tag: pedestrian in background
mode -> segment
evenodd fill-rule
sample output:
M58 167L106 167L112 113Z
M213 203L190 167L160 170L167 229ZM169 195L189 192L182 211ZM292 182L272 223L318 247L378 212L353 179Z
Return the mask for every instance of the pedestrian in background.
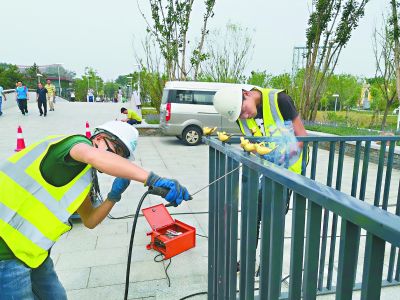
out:
M94 93L93 89L89 89L88 91L87 98L87 102L94 102Z
M5 102L7 100L2 86L0 86L0 117L3 113L2 112L2 105L3 97Z
M71 102L75 102L75 92L73 91L71 91L70 96L70 100Z
M47 85L46 83L45 88L47 91L47 102L49 109L49 111L54 111L54 105L55 101L56 89L54 85L52 84L50 79L47 79Z
M17 84L16 93L16 97L18 106L21 111L23 115L28 114L27 104L27 100L29 99L28 93L28 89L25 85L24 86L20 80Z
M127 118L123 120L120 121L125 122L126 122L131 125L137 124L141 124L142 123L142 119L140 115L139 115L133 110L122 107L120 111L121 111L121 114L123 114L127 115Z
M38 88L36 92L37 96L37 101L38 107L40 114L40 116L44 115L46 118L47 112L47 100L46 96L48 92L46 88L45 89L41 83L39 83L38 86ZM43 111L42 109L43 106Z
M123 103L122 102L122 98L123 94L121 86L120 88L119 86L117 98L117 102Z

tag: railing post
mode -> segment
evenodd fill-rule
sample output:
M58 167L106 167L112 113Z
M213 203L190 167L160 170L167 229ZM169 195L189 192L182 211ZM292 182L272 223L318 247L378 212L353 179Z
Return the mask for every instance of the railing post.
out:
M352 300L352 294L355 278L355 273L357 262L356 260L357 256L357 239L359 236L359 228L355 225L343 219L342 218L341 230L341 234L339 256L339 262L338 267L337 278L336 299L341 300Z
M262 219L261 238L260 242L261 246L260 267L260 299L268 299L269 281L269 263L271 243L270 236L271 238L271 219L272 201L272 197L273 185L271 180L262 176L261 185L262 183Z
M361 298L363 300L373 300L380 299L380 295L381 291L383 266L384 261L385 241L369 233L368 232L366 241L364 265L362 285Z
M209 216L208 237L209 235L208 244L208 300L217 300L216 287L216 278L217 242L217 226L216 228L217 209L216 211L217 190L215 185L211 185L209 188ZM217 149L210 147L209 150L209 182L215 181L217 169L216 171L217 157Z
M315 299L317 291L318 267L318 260L320 241L321 221L322 211L322 207L312 201L308 201L307 227L305 256L304 265L303 290L303 299Z
M290 269L289 297L289 299L294 300L301 299L302 273L303 259L304 243L305 221L306 201L305 197L298 194L294 193L293 199L292 222L292 238L291 242Z
M217 250L218 251L216 264L217 268L217 298L220 299L225 298L226 294L225 290L227 277L225 265L226 255L226 241L227 237L226 233L226 217L225 194L225 188L226 176L217 182L217 186L218 190L216 202L217 204L217 224L216 222L218 239L217 241L218 245ZM218 161L218 168L219 172L218 177L222 176L227 173L226 162L226 157L224 153L220 153Z
M240 253L241 260L240 261L240 288L239 286L240 299L254 299L254 285L255 267L256 245L257 207L258 209L258 186L259 178L257 172L244 165L243 169L242 180L242 193L241 204L242 214L241 218Z
M284 199L287 195L287 190L283 188L283 186L277 183L273 183L272 195L271 218L271 229L269 271L269 282L268 299L278 299L280 295L282 271L284 239L284 228L286 199Z
M227 233L226 231L227 242L225 259L226 263L225 267L226 271L225 273L227 277L226 288L227 296L226 294L226 299L236 299L237 277L237 249L238 227L238 204L239 182L239 170L238 170L227 176L227 186L226 203L227 213L226 211L227 219L226 225ZM228 158L228 172L236 168L240 165L231 158Z

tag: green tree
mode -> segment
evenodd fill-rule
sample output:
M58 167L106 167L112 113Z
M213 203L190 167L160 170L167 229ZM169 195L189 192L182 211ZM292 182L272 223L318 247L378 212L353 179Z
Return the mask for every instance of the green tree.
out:
M2 63L1 65L0 63L0 85L5 89L14 89L15 87L15 83L19 81L22 81L24 77L19 71L18 67L14 65L6 64Z
M165 69L168 77L171 81L175 79L186 80L190 72L194 71L194 79L197 79L198 70L201 62L205 60L206 56L203 52L203 47L205 38L208 33L207 25L209 19L213 17L213 13L215 0L204 0L206 11L203 16L203 24L201 30L200 42L194 48L190 58L188 46L190 42L187 37L188 29L189 31L190 20L195 19L191 16L194 0L149 0L152 21L151 25L142 11L142 15L148 25L147 30L154 36L165 62Z
M368 0L355 1L355 0L317 0L313 2L313 8L308 21L308 27L306 31L306 44L307 50L305 72L300 104L300 111L303 118L309 120L315 120L316 115L321 98L326 89L328 79L333 73L336 66L342 50L347 44L351 36L352 31L357 27L360 19L364 14L364 10Z
M349 109L356 106L360 97L362 87L362 83L360 79L352 75L348 74L338 74L340 75L333 74L327 82L327 87L325 92L323 96L327 99L333 99L332 96L334 94L339 94L340 107Z
M209 77L218 82L227 82L234 83L245 82L244 70L251 57L254 46L252 39L252 35L249 29L233 23L228 23L225 28L212 31L206 41L205 47L208 57L208 59L202 64L202 76Z
M381 130L384 130L386 126L387 114L397 98L396 74L395 57L395 44L393 31L389 23L384 19L384 24L381 30L379 32L376 28L373 35L373 46L376 65L376 73L374 83L380 90L380 94L386 103L381 125Z
M24 83L27 87L32 88L34 89L37 85L38 80L37 78L37 74L41 74L41 73L37 64L35 62L33 65L25 70L24 77Z
M272 75L267 73L266 71L252 71L250 76L247 80L247 83L253 85L266 88L268 85L270 81L270 79Z
M119 84L115 82L111 81L108 81L104 83L104 88L103 86L104 92L104 96L108 98L113 99L118 90L119 86Z

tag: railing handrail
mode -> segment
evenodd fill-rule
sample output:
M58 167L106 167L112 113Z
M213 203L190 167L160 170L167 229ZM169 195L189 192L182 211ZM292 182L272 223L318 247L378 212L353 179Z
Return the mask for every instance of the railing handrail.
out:
M211 137L205 137L204 142L219 151L255 170L261 174L297 193L302 195L315 203L342 217L352 223L366 230L397 247L400 247L400 219L399 217L379 208L359 200L344 193L305 177L292 172L267 161L250 155L232 146L222 143L218 139ZM349 137L360 141L369 137ZM381 137L385 140L393 140L392 137ZM350 138L348 137L337 137L340 138ZM321 137L317 137L319 142Z
M296 139L301 142L312 142L316 141L321 142L352 142L363 141L361 142L370 141L400 141L400 136L296 136ZM281 137L244 137L250 141L261 141L259 142L266 141L264 142L273 141L278 141L282 139ZM240 143L240 135L232 137L229 142L233 144Z

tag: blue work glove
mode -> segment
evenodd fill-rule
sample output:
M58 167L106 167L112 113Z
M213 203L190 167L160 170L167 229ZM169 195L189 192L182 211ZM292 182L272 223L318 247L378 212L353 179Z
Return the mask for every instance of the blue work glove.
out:
M145 183L145 186L161 187L169 189L169 191L165 198L169 202L177 206L181 204L184 199L186 201L191 199L188 190L184 186L180 185L178 181L170 179L163 178L159 176L152 172L151 171Z
M118 202L121 198L122 193L126 190L130 183L130 180L128 179L122 178L118 178L118 177L114 179L111 190L108 194L107 199L113 202Z

